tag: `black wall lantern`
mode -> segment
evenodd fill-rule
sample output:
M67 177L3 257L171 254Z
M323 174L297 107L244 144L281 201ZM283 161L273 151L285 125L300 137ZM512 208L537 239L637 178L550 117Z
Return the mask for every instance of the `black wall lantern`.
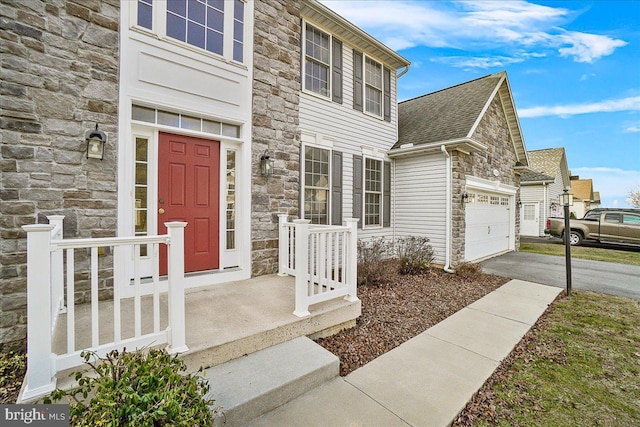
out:
M261 175L267 177L271 176L273 173L274 164L274 160L270 158L270 154L269 154L268 150L265 150L260 159L260 161Z
M469 201L469 194L465 191L464 193L463 191L462 198L462 202L464 203L468 203Z
M96 122L95 130L91 130L86 132L87 154L87 158L91 158L98 159L102 160L104 155L104 148L107 140L107 136L105 132L100 131L98 128L98 124Z

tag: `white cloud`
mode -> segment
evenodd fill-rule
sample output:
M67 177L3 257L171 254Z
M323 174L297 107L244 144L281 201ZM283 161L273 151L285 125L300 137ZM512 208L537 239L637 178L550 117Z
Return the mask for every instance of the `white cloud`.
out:
M569 21L575 13L569 9L535 4L524 1L454 1L450 2L406 1L349 1L323 0L324 4L371 33L393 49L400 50L418 46L426 46L434 48L453 48L471 52L483 49L502 50L496 57L512 56L515 62L521 62L528 57L521 52L527 51L529 56L544 55L554 50L563 57L570 57L579 62L593 62L612 53L627 42L602 35L564 30L561 26ZM475 61L470 65L453 59L451 65L463 67L475 66L486 69L486 61Z
M581 114L607 112L630 111L636 111L640 110L640 96L634 96L620 99L606 100L592 103L572 104L553 106L540 106L518 109L518 116L521 118L526 118L548 116L557 116L564 117Z
M639 123L631 124L627 127L625 128L625 132L631 133L635 133L640 132L640 121Z
M507 57L503 56L487 57L476 57L454 56L450 56L448 57L440 57L432 58L430 61L448 64L456 67L465 68L481 68L483 69L497 67L503 67L509 64L524 62L524 58Z

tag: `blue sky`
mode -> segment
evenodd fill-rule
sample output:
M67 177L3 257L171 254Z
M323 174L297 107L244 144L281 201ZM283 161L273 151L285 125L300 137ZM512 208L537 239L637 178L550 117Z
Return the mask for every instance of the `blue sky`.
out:
M593 179L595 191L600 191L603 206L627 206L627 191L640 187L640 0L608 1L350 1L327 0L322 2L413 62L409 72L399 79L399 100L408 99L503 70L507 70L528 151L565 146L569 167L574 175Z

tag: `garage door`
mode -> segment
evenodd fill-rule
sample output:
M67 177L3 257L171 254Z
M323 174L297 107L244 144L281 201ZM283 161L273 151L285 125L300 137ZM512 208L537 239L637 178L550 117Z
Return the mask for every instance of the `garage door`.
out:
M503 195L478 192L470 192L468 202L465 207L466 215L465 248L465 261L473 261L509 250L510 211L509 206L509 197Z

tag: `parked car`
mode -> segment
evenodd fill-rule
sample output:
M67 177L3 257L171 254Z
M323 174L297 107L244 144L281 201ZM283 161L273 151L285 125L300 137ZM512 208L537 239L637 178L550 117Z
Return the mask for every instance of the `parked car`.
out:
M583 240L589 240L606 243L610 243L636 245L640 245L640 209L608 208L597 208L588 211L582 219L570 219L570 245L580 245ZM563 238L564 234L565 223L564 218L548 218L546 225L545 232L553 236Z

